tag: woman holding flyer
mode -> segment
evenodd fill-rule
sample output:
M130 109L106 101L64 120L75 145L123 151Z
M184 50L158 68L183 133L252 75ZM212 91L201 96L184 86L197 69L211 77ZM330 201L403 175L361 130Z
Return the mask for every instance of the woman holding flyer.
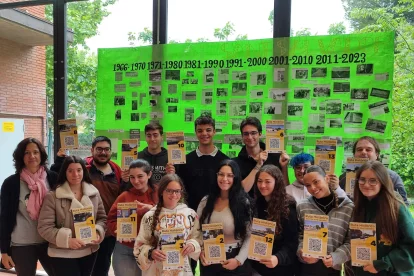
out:
M393 184L390 178L387 168L378 161L368 161L356 172L356 178L358 185L355 186L354 195L355 208L353 214L353 221L357 222L376 223L377 255L377 259L371 264L360 267L354 267L354 271L356 275L414 275L414 223L413 218L403 201L396 197Z
M103 204L98 191L92 184L86 167L82 159L75 156L67 156L64 161L57 180L57 188L46 195L40 214L38 228L39 234L49 242L48 254L52 259L52 264L54 275L65 276L89 276L93 268L95 261L99 244L105 236L106 224L106 216Z
M16 173L5 179L1 188L0 242L1 248L1 268L10 269L14 267L18 275L25 276L35 276L37 264L39 260L43 267L48 274L52 276L51 259L47 254L48 243L38 233L37 229L39 213L44 199L48 191L56 185L57 174L48 170L46 165L48 157L44 147L40 141L34 138L26 138L19 143L13 153L14 165Z
M169 269L171 275L184 276L193 276L190 264L189 257L195 260L199 259L200 247L200 242L199 221L196 212L188 207L184 202L185 193L184 186L180 177L175 174L168 174L162 177L158 185L158 204L145 214L142 219L138 235L135 241L134 249L134 253L137 262L142 271L142 275L155 276L164 275L163 270ZM165 250L164 245L166 247L172 243L176 250ZM175 236L166 234L167 233L174 233Z
M304 184L311 196L301 201L297 204L297 210L299 221L299 242L297 254L299 259L302 263L301 272L301 276L337 276L341 275L342 264L350 260L350 238L348 233L349 225L354 206L351 200L347 197L338 197L336 193L331 189L328 182L329 178L321 167L316 165L313 165L307 168L303 180ZM306 239L308 242L304 242L304 235L307 230L311 232L321 228L328 228L323 236ZM305 220L305 215L316 217L323 217L326 221L321 220L316 226ZM322 252L326 250L326 255L322 257L316 258L315 255L321 255L317 252ZM312 253L313 256L303 256Z
M252 266L255 271L254 275L260 275L265 276L270 275L293 276L295 272L296 252L298 245L298 228L296 208L296 202L293 197L286 193L285 184L282 173L279 168L273 165L265 165L257 172L254 185L256 198L257 218L270 221L276 222L276 227L270 259L263 259L259 261L252 261Z
M200 271L201 275L252 275L250 263L246 261L248 253L251 223L253 216L253 205L252 200L244 190L241 183L241 175L239 167L235 161L227 159L221 162L217 174L217 185L215 185L209 195L201 200L197 212L199 214L201 223L205 224L218 223L222 223L223 226L224 240L226 252L226 261L222 264L208 264L205 256L206 252L201 252L201 267Z
M117 238L117 221L118 213L121 213L125 210L118 210L118 203L135 203L136 207L135 206L136 221L134 218L134 230L127 228L125 231L138 233L142 217L148 211L158 202L158 198L156 190L150 179L152 175L151 170L151 165L146 161L142 159L139 159L132 162L129 167L129 178L132 186L129 190L122 193L116 200L112 206L108 215L108 229L113 236ZM113 265L115 276L139 276L142 274L136 262L133 252L135 235L133 239L119 239L116 243L113 255Z

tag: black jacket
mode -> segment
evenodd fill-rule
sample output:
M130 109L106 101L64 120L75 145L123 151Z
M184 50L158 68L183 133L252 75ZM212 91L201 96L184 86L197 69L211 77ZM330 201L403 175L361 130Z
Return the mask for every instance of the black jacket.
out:
M1 198L0 231L0 245L1 253L7 253L11 255L10 245L11 243L11 235L16 225L16 218L18 210L19 203L20 189L20 174L14 174L5 179L1 188ZM56 186L57 178L57 174L52 171L46 170L47 174L47 180L51 189L52 189Z
M159 182L162 177L166 174L165 168L167 163L168 163L168 150L162 147L160 153L154 155L152 154L148 151L148 147L147 146L144 150L138 153L138 158L146 160L151 166L152 168L152 176L151 178L154 184Z

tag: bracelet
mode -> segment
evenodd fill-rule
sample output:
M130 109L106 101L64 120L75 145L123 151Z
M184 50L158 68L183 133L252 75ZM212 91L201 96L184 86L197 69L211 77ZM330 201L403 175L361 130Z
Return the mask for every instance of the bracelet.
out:
M253 168L256 170L260 170L261 168L261 166L257 165Z

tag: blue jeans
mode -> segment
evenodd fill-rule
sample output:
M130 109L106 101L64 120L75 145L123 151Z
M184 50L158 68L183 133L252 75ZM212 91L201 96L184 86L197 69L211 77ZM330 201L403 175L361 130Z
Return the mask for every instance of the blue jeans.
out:
M113 254L113 258L112 263L114 271L115 276L141 276L142 273L136 262L135 258L133 254L133 249L118 242L116 242L115 247Z

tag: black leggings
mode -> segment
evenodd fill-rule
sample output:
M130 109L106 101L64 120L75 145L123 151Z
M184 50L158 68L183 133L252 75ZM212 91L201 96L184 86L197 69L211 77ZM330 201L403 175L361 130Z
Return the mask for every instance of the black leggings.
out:
M54 275L59 276L90 276L92 272L95 263L97 252L90 255L80 258L56 258L52 257L53 269Z
M218 276L228 276L232 275L245 276L250 276L252 275L252 271L250 263L246 258L246 260L242 266L240 266L233 270L228 270L224 268L223 268L222 264L212 264L207 266L203 266L200 261L200 275L203 276L217 275ZM228 260L237 256L240 250L240 248L236 248L229 251L231 252L226 252L226 259Z
M15 268L17 275L22 276L35 276L36 274L37 262L40 261L41 265L48 275L53 276L52 266L52 262L51 257L48 256L47 251L48 247L48 243L42 243L42 244L22 246L11 246L11 257L15 264Z

